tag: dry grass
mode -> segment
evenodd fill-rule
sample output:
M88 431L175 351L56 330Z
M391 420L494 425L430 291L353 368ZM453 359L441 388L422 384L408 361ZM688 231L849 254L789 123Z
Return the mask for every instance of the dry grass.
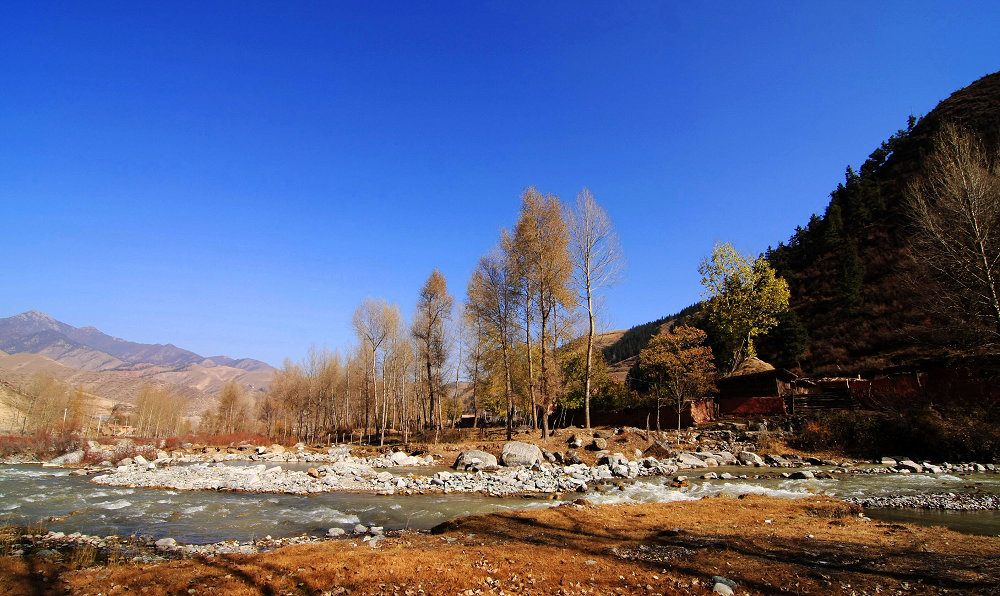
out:
M380 541L375 549L360 540L343 540L287 548L254 556L228 556L74 571L56 569L40 561L0 559L0 588L8 594L78 593L83 594L226 594L249 595L308 594L672 594L709 593L711 576L720 574L740 584L738 593L761 594L967 593L983 594L1000 587L1000 538L971 537L935 528L923 528L861 520L857 508L826 497L795 501L749 496L741 499L717 498L685 503L615 507L579 505L469 517L444 524L436 534L408 534Z

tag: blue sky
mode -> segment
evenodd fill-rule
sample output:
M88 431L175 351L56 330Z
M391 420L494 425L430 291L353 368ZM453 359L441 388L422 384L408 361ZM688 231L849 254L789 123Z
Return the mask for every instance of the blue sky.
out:
M700 298L697 265L718 240L755 254L785 239L825 204L848 164L856 166L884 139L961 87L1000 68L1000 3L861 2L480 3L196 2L4 2L0 24L0 213L4 258L0 318L35 308L73 325L89 325L133 341L175 344L202 354L260 358L273 364L302 357L311 344L340 348L353 342L349 316L366 295L382 296L411 314L419 287L436 266L460 299L477 260L516 219L521 191L529 184L569 201L588 186L619 228L629 265L626 281L606 294L607 327L623 328L675 312Z

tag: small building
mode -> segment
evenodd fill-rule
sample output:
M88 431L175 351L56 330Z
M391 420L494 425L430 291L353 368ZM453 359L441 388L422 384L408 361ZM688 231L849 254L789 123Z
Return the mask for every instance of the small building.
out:
M788 412L788 405L794 393L794 383L798 376L785 369L778 369L754 356L746 360L730 375L717 379L716 383L719 393L717 400L720 415L752 416L763 415L782 415Z

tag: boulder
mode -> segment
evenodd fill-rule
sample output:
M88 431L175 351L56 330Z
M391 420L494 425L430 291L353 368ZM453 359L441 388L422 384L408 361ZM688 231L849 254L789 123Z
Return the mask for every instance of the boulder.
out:
M591 443L591 447L595 450L603 450L607 449L608 445L606 439L601 437L595 437Z
M912 473L919 473L923 472L923 466L917 463L910 460L899 461L896 467L900 469L905 469Z
M731 453L727 451L720 451L712 453L715 458L719 460L720 465L736 465L738 462L737 458Z
M141 455L137 454L133 459L134 463L140 468L144 468L148 466L149 462L146 458Z
M277 455L282 455L285 453L285 449L283 446L276 444L272 444L268 450L271 453Z
M678 454L676 458L678 463L693 468L699 468L708 467L708 464L704 460L691 453L683 452Z
M770 454L765 456L765 461L770 465L781 467L787 467L791 465L789 461L783 457L779 455L774 454Z
M663 459L674 456L674 452L666 442L660 441L656 441L644 451L644 455L648 457L654 457L659 459Z
M468 450L460 453L452 467L457 470L490 471L498 469L498 465L497 458L493 455L480 450Z
M706 463L710 467L716 467L720 465L720 461L713 454L706 452L697 452L693 454L696 458L697 457Z
M500 459L504 466L529 466L543 462L543 457L540 448L535 445L517 441L505 444L502 451Z
M327 533L327 536L333 538L344 536L347 532L342 528L337 527L333 528L330 528Z
M49 463L56 465L76 465L81 463L84 457L85 453L83 450L77 450L62 455L52 459Z
M814 479L815 477L814 473L808 470L800 470L792 473L789 476L790 479Z
M169 537L156 540L154 544L157 550L169 550L175 547L177 543L175 539Z
M413 466L420 465L421 461L420 459L409 455L401 451L391 453L389 459L391 463L396 466Z
M750 466L765 466L766 464L762 458L754 452L742 451L737 456L738 459L742 464Z

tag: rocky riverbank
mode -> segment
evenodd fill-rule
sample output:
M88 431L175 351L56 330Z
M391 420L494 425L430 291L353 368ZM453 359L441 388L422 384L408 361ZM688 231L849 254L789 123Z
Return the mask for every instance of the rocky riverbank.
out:
M351 533L339 528L332 528L326 536L310 536L306 535L277 538L269 536L249 541L239 541L231 540L205 544L182 544L169 537L160 539L138 536L124 537L112 535L102 537L74 532L69 534L52 531L32 531L28 529L15 533L10 529L6 530L7 535L0 534L0 554L13 557L42 557L57 560L80 558L79 552L88 551L95 562L117 562L150 563L188 557L212 557L235 554L257 554L293 545L314 544L334 539L352 539L374 549L380 540L407 534L406 530L385 531L380 527L368 527L357 524Z
M790 479L836 479L845 475L900 474L967 474L1000 473L996 464L916 462L904 457L884 458L876 462L825 459L787 454L757 454L750 442L730 431L709 431L698 436L694 450L678 450L658 437L632 428L611 431L575 432L560 444L557 438L543 443L554 450L543 449L532 443L514 441L492 446L499 454L472 448L458 453L449 469L420 475L402 468L449 464L447 450L415 454L393 451L352 456L352 446L340 445L319 449L299 444L291 447L242 444L221 448L186 444L174 450L135 447L124 442L114 447L89 441L86 448L67 453L43 464L47 466L75 466L74 474L93 475L93 483L112 486L163 488L191 491L204 490L305 495L330 492L351 492L385 494L477 493L498 497L522 496L551 497L564 493L585 492L595 487L650 476L674 476L673 485L684 486L688 475L708 480L760 479L777 475ZM923 501L903 498L880 497L886 504L870 500L866 506L941 508L944 498ZM974 502L964 499L951 499L952 508L998 509L996 502L985 498ZM316 464L306 470L289 468L286 464ZM612 450L613 446L629 447L629 456ZM719 466L729 467L729 471L713 471ZM732 467L748 469L744 474Z
M592 485L613 480L672 474L678 471L679 465L670 460L660 460L650 457L632 461L619 454L606 455L596 467L581 463L564 465L541 460L540 456L531 462L514 463L508 458L506 466L469 464L470 471L438 471L433 476L399 475L371 464L369 460L342 454L336 462L301 471L263 464L239 466L219 462L184 465L159 465L155 463L122 465L93 477L93 483L112 486L168 488L178 490L219 490L266 493L307 494L341 491L386 494L409 494L465 492L501 497L528 494L549 494L587 491ZM406 462L394 467L408 467L411 456L396 451L383 460ZM462 454L458 461L469 458Z
M870 497L850 497L843 500L869 508L918 509L960 511L993 511L1000 510L1000 496L985 494L973 494L943 493L941 494L901 495Z

